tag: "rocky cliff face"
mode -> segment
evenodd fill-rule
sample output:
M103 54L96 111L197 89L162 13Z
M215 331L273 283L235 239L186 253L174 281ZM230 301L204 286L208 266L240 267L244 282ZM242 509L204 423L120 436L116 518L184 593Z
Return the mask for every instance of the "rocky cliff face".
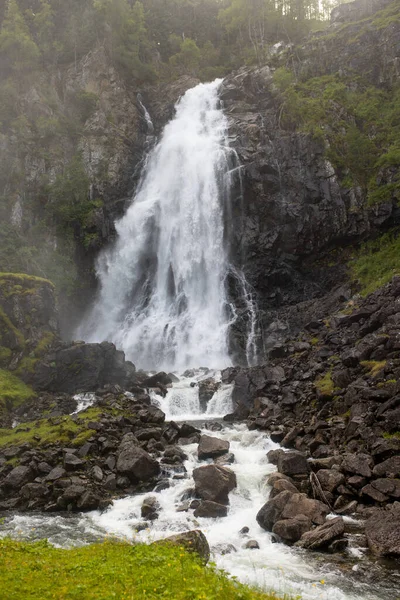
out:
M283 52L273 55L269 64L259 68L244 68L228 76L223 83L221 97L230 121L229 138L241 164L241 183L233 193L232 259L242 269L257 297L261 318L263 348L270 347L279 339L300 330L312 312L322 316L334 297L350 297L350 286L337 287L346 280L343 259L326 259L327 252L364 239L397 222L398 214L394 197L372 207L368 206L365 190L356 186L349 186L327 156L326 140L287 127L282 121L282 104L273 77L276 68L290 66L301 79L338 73L350 75L355 72L380 88L389 88L398 78L400 28L397 3L392 4L382 13L373 12L389 4L384 0L360 6L357 2L334 10L332 27L313 36L299 48L284 47ZM34 230L49 206L39 208L32 200L46 203L43 181L51 184L67 167L73 156L80 152L88 181L87 196L96 202L74 233L76 244L73 259L78 266L79 280L85 282L77 304L63 298L64 334L71 335L71 305L75 312L89 303L96 288L93 265L101 246L113 240L114 220L123 214L137 182L143 158L150 144L143 109L136 95L140 92L154 122L156 136L173 114L173 107L178 98L198 81L188 75L169 85L147 86L141 89L133 82L128 86L111 64L103 48L99 47L76 64L49 74L47 80L33 86L22 98L26 115L34 122L48 123L62 115L63 127L55 133L46 129L30 131L22 151L14 135L1 136L0 157L8 172L19 173L20 177L8 178L5 189L9 199L8 222L23 235ZM60 233L49 226L42 243L49 249L57 248ZM72 125L79 118L80 134L74 136ZM46 153L38 144L39 136L46 137ZM53 90L49 102L48 86ZM239 330L237 346L241 346Z
M309 320L310 310L322 317L333 294L348 296L349 287L337 287L346 280L345 259L326 260L327 252L356 243L398 222L398 211L395 197L369 207L366 191L359 187L349 187L343 176L327 157L327 141L308 133L296 131L282 123L282 103L273 78L276 67L291 67L301 81L311 77L333 75L360 77L381 89L389 89L398 79L400 25L396 3L377 16L374 11L384 8L387 2L380 2L368 7L355 3L335 9L332 26L322 33L313 36L299 48L288 49L272 59L271 65L253 69L245 68L224 79L221 96L230 120L230 140L242 164L242 190L237 190L233 232L235 236L236 261L242 264L248 280L255 290L263 316L264 346L268 347L281 337L294 333ZM322 303L312 300L326 296ZM388 175L382 174L382 184Z

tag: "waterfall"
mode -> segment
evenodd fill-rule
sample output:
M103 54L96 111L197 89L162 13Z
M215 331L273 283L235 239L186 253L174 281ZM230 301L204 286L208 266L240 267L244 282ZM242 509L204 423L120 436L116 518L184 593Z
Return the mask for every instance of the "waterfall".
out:
M137 193L125 216L116 223L117 240L114 246L101 254L97 264L97 272L100 282L100 293L91 314L78 334L89 341L110 340L125 351L127 357L145 369L183 370L191 366L225 367L229 365L228 341L229 329L237 315L227 296L226 279L230 269L225 227L225 221L231 218L230 192L237 167L236 153L229 147L226 136L227 120L220 105L218 95L221 79L189 89L177 104L175 118L167 125L159 142L151 151L146 161ZM150 118L145 110L146 120Z

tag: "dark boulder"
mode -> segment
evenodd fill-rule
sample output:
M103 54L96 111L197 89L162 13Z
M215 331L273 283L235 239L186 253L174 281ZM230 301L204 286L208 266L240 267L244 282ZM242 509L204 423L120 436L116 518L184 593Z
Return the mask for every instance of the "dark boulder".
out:
M223 455L228 453L230 445L228 441L206 435L201 435L198 450L198 456L199 460L203 460L211 458L216 458Z
M193 472L193 476L195 483L196 494L204 500L210 500L218 503L227 505L229 502L228 494L236 487L237 483L235 473L226 467L218 466L220 465L211 464L197 468Z
M310 470L310 467L305 456L298 452L290 451L279 454L278 459L277 467L279 472L286 475L290 476L297 475L308 474Z
M159 463L154 459L144 450L137 445L137 441L132 433L128 433L123 438L119 447L117 462L117 471L123 475L134 481L145 481L157 475L160 471Z

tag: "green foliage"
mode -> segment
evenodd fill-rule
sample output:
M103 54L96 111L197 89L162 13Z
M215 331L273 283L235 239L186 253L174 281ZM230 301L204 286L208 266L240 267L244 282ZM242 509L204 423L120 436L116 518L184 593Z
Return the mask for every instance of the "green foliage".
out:
M302 82L296 82L292 73L292 81L288 69L277 69L274 78L282 102L281 113L281 125L287 129L304 131L311 134L325 144L326 155L342 178L342 184L349 187L355 185L361 187L371 204L400 198L400 150L398 141L400 137L400 89L383 91L362 81L359 77L345 78L337 74L308 79Z
M358 281L361 285L361 295L366 296L391 280L394 275L400 274L400 236L395 232L390 232L378 238L370 241L363 245L349 264L352 274L353 279Z
M0 32L0 51L2 55L8 62L8 68L12 71L19 73L35 66L39 55L39 51L31 36L29 29L20 10L16 0L9 0L5 17Z
M64 228L72 228L77 225L79 225L93 208L93 206L89 198L89 181L81 157L77 154L66 168L63 174L58 176L52 185L49 190L50 201L46 208L56 220L57 224Z
M360 363L368 372L372 377L374 377L378 376L385 367L387 363L386 359L382 361L364 360L366 361L361 361Z
M186 73L196 75L200 64L201 53L195 41L189 38L186 38L180 42L180 50L169 59L170 65L179 73Z
M7 366L12 357L12 353L11 349L6 347L0 346L0 367L2 367Z
M81 122L84 123L91 117L96 110L98 105L99 99L97 95L92 92L84 90L81 90L76 93L75 98L75 102L77 111Z
M319 393L324 396L332 396L335 390L334 383L332 379L332 373L330 369L323 377L317 379L314 384Z
M205 567L197 555L169 545L130 545L126 543L108 542L66 550L53 548L46 540L32 544L6 539L0 540L0 573L3 592L9 600L40 600L60 599L67 600L113 600L117 598L121 600L168 598L172 600L279 600L274 593L262 593L240 584L212 566Z
M18 406L27 400L28 400L36 396L31 387L28 386L12 373L4 369L0 369L0 412L14 408Z

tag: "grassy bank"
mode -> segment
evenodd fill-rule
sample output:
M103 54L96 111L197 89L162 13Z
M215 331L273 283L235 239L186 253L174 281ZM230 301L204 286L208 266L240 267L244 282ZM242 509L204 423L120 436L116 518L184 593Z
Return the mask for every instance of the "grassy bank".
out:
M374 240L371 240L362 246L360 250L356 253L350 264L353 279L359 282L361 286L360 292L364 297L390 281L394 275L400 274L400 238L396 232L390 232Z
M9 600L51 600L132 600L162 598L174 600L278 600L273 593L266 594L251 589L236 582L212 567L204 567L197 556L181 549L167 546L130 545L119 543L104 543L67 550L56 549L46 542L32 544L0 539L0 597Z

